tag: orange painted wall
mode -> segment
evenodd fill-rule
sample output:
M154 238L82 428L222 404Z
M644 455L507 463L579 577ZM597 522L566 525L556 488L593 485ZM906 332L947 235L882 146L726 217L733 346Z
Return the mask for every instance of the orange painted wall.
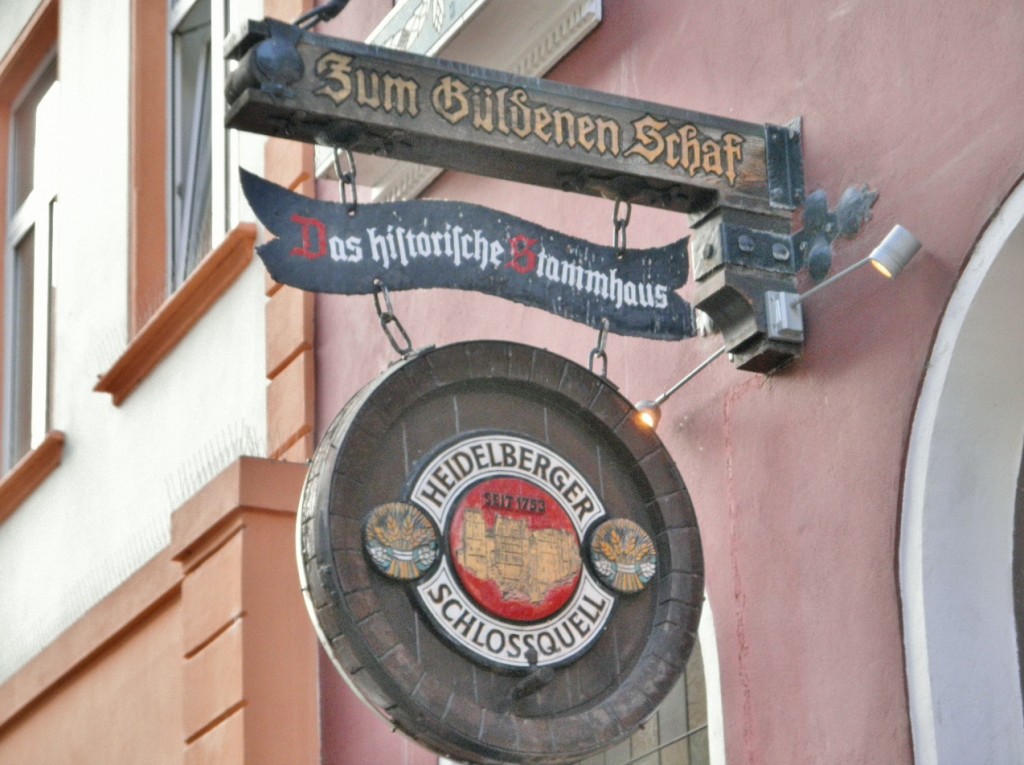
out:
M176 762L185 765L313 765L319 761L317 662L317 642L302 599L294 557L294 519L305 466L243 457L218 475L173 515L170 545L80 619L0 687L0 763L133 765Z
M0 731L0 762L13 764L62 765L70 763L180 763L182 755L181 655L180 600L176 595L159 606L127 634L81 668Z

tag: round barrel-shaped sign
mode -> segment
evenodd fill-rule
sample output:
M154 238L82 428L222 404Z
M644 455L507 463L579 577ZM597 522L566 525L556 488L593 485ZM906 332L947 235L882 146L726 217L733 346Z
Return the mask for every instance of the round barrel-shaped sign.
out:
M303 493L298 524L299 567L306 601L323 645L351 686L396 727L443 754L472 763L570 763L617 743L651 715L681 675L697 630L703 593L703 569L699 534L687 491L665 447L611 383L568 360L540 349L504 342L479 341L426 350L397 363L357 394L336 417L316 450Z

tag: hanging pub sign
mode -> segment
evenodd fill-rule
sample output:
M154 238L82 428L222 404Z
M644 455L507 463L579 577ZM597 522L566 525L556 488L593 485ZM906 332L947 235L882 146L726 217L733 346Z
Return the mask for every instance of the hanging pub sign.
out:
M543 310L597 328L607 319L610 332L671 341L693 336L693 311L675 292L687 281L686 238L660 248L621 251L556 232L531 222L478 205L431 200L359 205L355 210L345 205L314 200L287 190L243 170L240 177L246 197L261 223L278 238L258 247L258 253L275 281L310 291L344 294L372 294L379 283L391 291L422 288L451 288L480 291Z
M800 354L803 341L770 333L766 292L795 292L798 272L810 255L808 240L791 237L793 211L805 201L800 119L785 125L749 122L331 37L271 19L249 22L226 41L225 56L238 62L225 83L226 127L368 154L687 213L692 234L690 245L695 282L693 301L721 333L736 367L767 374ZM686 337L679 327L666 331L641 323L640 336ZM595 327L594 306L586 306L582 320ZM553 261L547 261L539 279L556 269ZM534 305L537 296L512 298ZM575 293L560 302L560 309L579 296ZM623 283L623 303L630 288Z
M745 122L565 85L311 33L269 18L249 25L227 42L228 56L239 60L226 85L228 127L511 180L687 212L700 212L721 205L781 214L799 205L803 190L798 128Z
M700 539L687 490L663 445L609 381L547 351L508 342L477 341L430 349L403 358L353 397L330 426L314 455L302 496L298 524L299 565L306 602L324 647L355 691L399 729L440 752L465 762L548 765L575 762L625 739L654 712L682 674L697 628L704 591Z

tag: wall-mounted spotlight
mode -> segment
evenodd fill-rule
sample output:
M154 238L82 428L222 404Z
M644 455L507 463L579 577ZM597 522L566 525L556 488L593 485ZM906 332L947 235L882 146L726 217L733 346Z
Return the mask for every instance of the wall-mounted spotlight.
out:
M869 256L857 262L802 294L787 292L766 291L765 296L768 336L773 339L795 342L802 342L804 338L802 304L811 296L870 262L882 274L888 278L895 278L921 248L921 244L913 234L900 225L896 225Z
M921 244L914 235L898 224L868 256L802 294L792 292L768 291L764 292L767 315L768 335L771 339L798 343L803 341L803 320L801 304L814 294L870 262L882 274L888 278L894 278L900 273L920 249ZM693 370L655 399L640 401L634 405L640 421L650 428L656 428L661 418L661 405L678 390L702 371L712 362L727 351L727 346L723 346L702 362Z
M652 400L643 400L634 405L640 421L652 429L656 428L661 419L661 405L678 390L698 374L717 358L726 352L726 347L722 346L685 376L659 396Z

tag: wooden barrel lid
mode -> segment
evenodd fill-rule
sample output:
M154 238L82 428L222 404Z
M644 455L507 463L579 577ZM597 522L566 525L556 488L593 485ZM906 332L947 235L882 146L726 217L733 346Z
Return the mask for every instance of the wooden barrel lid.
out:
M699 533L686 487L663 445L611 383L572 362L543 350L508 342L479 341L426 350L395 364L353 397L332 423L315 453L302 497L298 529L299 564L306 601L324 647L355 691L399 729L437 751L473 763L570 763L621 741L653 713L681 675L695 638L703 595L703 567Z

